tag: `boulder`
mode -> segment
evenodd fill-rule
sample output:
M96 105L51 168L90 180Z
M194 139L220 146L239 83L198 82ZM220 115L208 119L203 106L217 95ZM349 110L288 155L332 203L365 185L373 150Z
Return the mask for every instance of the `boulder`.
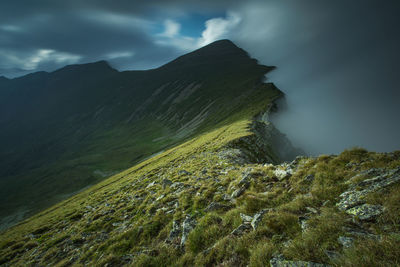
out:
M378 216L382 214L384 210L384 207L380 205L363 204L346 210L346 213L355 216L360 220L365 221L373 220L376 216Z

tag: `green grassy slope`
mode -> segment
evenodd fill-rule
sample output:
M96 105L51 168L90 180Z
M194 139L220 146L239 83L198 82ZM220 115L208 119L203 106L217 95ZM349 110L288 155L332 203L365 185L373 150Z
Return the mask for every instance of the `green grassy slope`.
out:
M201 134L186 142L138 164L30 218L0 235L0 264L14 265L93 266L267 266L272 261L300 266L310 261L335 266L397 266L400 262L400 254L397 246L400 234L398 205L400 189L400 152L381 154L358 149L346 151L338 156L321 156L317 158L299 158L292 162L278 165L246 162L237 160L240 156L236 150L242 149L238 140L250 140L254 133L250 132L251 119L280 93L272 90L258 90L249 100L253 104L234 114L217 128ZM380 180L372 185L375 189L364 196L360 203L384 207L382 211L365 220L366 213L356 215L340 210L338 204L342 193L351 189L362 190L372 186L368 179ZM246 222L248 215L252 221L258 214L260 218L255 227Z
M131 71L119 72L113 69L104 61L89 64L68 66L51 73L41 72L14 79L0 81L0 185L0 215L3 227L53 204L90 185L94 184L115 173L125 169L155 153L216 127L234 114L252 104L248 99L258 90L278 90L271 85L262 84L264 74L273 68L260 65L245 52L229 41L223 39L179 58L157 69L145 71Z

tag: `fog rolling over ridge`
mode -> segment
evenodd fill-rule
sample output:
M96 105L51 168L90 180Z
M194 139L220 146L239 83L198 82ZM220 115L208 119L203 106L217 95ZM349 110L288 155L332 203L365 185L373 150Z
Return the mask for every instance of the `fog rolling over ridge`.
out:
M224 0L174 0L134 1L122 0L117 3L103 0L94 1L47 1L43 6L25 0L23 5L10 1L3 1L0 5L0 76L15 77L27 72L42 71L52 71L65 65L107 60L113 68L120 70L147 69L158 67L179 56L217 40L228 39L247 51L262 64L278 66L269 76L269 81L273 82L286 93L287 109L279 112L274 118L275 123L295 144L311 154L329 153L340 153L343 149L358 146L377 151L392 151L400 148L398 115L400 111L399 74L400 48L400 0L338 0L334 1L306 0L298 1L250 0L246 1Z
M400 45L398 28L400 20L397 14L400 10L398 2L386 0L384 4L377 1L355 1L349 2L341 1L318 3L309 1L290 5L282 3L265 5L265 11L273 7L275 16L267 18L248 17L247 28L257 29L256 25L273 25L272 21L280 21L279 31L270 35L260 35L256 46L244 41L237 42L262 62L277 66L277 69L268 75L270 81L274 82L286 95L286 103L273 118L275 125L288 136L293 143L313 155L324 153L339 153L344 149L357 146L376 151L391 151L400 149L398 117L400 113L399 70L398 63L400 59L398 48Z

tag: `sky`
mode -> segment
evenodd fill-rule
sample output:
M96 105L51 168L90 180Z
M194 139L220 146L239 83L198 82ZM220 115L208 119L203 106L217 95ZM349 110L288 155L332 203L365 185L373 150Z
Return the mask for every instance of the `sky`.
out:
M224 0L150 0L146 1L124 0L67 0L1 0L0 5L0 76L13 77L36 71L52 71L65 65L105 60L118 70L155 68L181 55L219 39L230 39L263 64L277 67L268 77L268 81L274 82L287 96L279 103L280 111L272 117L274 123L293 143L312 155L338 153L347 148L358 146L379 152L400 150L399 98L400 27L400 2L396 0L301 0L250 0L246 1Z

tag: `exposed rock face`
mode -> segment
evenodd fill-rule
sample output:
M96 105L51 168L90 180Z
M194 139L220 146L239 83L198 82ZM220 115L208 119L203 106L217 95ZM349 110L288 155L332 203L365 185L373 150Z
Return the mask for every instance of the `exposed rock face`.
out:
M344 192L340 196L341 200L335 205L341 210L349 214L355 216L360 220L370 220L383 213L384 208L382 206L376 205L365 204L365 197L370 193L376 192L381 190L400 181L400 168L386 171L382 169L371 169L367 171L357 175L349 180L352 181L362 175L374 175L379 174L376 177L370 178L351 186L349 190Z
M275 127L268 119L268 115L276 106L273 104L268 107L266 112L258 115L254 120L251 126L253 134L236 140L229 145L225 150L221 151L221 157L228 159L237 164L254 163L272 163L276 164L285 161L293 161L297 156L306 154L300 149L294 148L286 136L279 131Z

